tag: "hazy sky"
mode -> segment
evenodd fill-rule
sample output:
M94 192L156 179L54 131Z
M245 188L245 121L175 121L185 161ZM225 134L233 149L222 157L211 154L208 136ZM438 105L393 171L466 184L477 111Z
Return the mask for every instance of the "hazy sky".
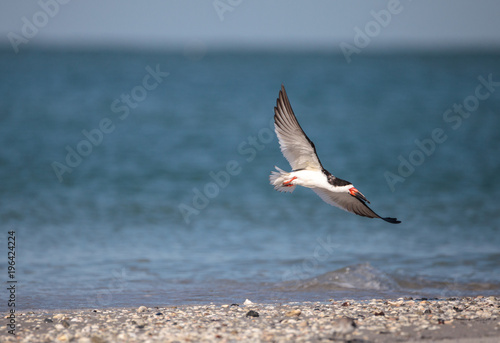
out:
M315 47L339 50L342 42L353 46L367 44L360 36L369 37L368 49L393 47L402 48L412 46L432 48L449 47L465 47L500 48L500 0L429 0L335 1L319 0L315 1L281 0L152 0L148 1L128 0L63 0L9 1L3 0L0 6L0 43L17 46L19 50L29 46L53 44L75 45L86 44L133 46L151 45L155 47L208 48L220 45L236 47L244 46L285 47L298 48Z

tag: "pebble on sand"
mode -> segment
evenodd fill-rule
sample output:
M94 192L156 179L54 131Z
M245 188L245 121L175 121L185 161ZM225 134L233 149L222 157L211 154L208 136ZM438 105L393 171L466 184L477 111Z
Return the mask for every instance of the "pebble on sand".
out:
M253 310L251 310L246 313L246 317L259 317L259 313Z
M137 310L138 313L143 313L147 311L147 307L143 306L140 306Z
M300 316L301 312L301 310L297 309L293 310L292 310L285 313L285 316L290 317L296 317Z
M333 321L333 335L336 336L345 336L352 333L357 327L356 323L355 323L354 319L346 317L341 318Z

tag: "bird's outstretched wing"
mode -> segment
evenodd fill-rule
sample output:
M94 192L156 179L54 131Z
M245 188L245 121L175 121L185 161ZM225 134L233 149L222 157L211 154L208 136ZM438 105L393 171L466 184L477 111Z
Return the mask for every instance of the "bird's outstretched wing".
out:
M324 201L329 204L340 208L358 215L371 218L379 218L391 223L395 224L400 223L396 218L382 217L375 213L372 209L368 207L364 201L348 193L341 193L333 192L323 189L317 188L313 188L313 191Z
M317 155L315 147L313 143L307 136L299 124L295 116L287 96L284 86L282 84L276 106L274 109L275 113L274 117L275 125L275 131L279 140L281 151L290 164L293 170L309 169L324 170Z

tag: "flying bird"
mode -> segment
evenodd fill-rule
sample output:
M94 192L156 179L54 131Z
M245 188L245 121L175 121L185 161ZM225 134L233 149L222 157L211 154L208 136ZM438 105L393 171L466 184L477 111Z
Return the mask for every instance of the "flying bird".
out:
M293 111L283 85L282 85L274 112L275 131L279 141L281 152L288 161L292 168L292 172L287 172L275 166L277 171L271 171L270 182L276 190L283 192L293 192L296 186L311 188L322 200L329 204L361 216L372 218L380 218L387 222L396 224L401 222L395 218L381 217L365 204L370 203L362 193L354 187L352 183L334 176L323 167L317 155L315 146L302 129Z

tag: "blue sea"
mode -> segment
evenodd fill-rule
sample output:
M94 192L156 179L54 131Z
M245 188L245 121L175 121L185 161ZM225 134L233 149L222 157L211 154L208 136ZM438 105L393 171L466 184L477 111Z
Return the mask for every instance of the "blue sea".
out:
M216 303L315 301L385 297L443 298L474 295L500 295L500 55L483 53L361 53L348 64L342 55L327 52L67 50L31 48L16 54L7 49L0 51L0 250L3 257L3 281L16 280L16 309L106 308L144 305L155 306ZM336 176L351 181L371 202L370 207L382 216L396 217L403 222L397 226L380 220L360 217L327 205L309 189L297 189L291 194L277 193L267 179L274 166L291 169L281 153L272 125L273 111L281 84L285 86L296 116L316 148L324 167ZM15 231L15 275L7 278L9 231ZM0 306L7 308L7 299Z

